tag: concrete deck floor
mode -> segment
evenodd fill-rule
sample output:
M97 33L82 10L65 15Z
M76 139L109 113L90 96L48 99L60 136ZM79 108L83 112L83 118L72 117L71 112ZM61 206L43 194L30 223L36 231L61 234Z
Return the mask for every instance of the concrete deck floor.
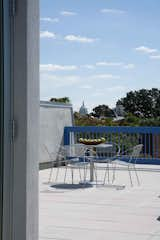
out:
M61 184L56 188L47 183L49 174L49 170L40 171L40 233L39 240L46 240L112 240L160 240L160 222L156 220L160 213L160 167L139 165L142 170L138 172L141 180L141 186L137 186L135 178L134 180L135 186L131 188L127 171L117 171L116 180L116 184L125 184L125 189L120 189L112 188L105 186L83 187L83 188L76 184L77 188L73 188L68 185L64 188ZM104 174L104 170L98 170L98 179L103 178ZM64 169L61 169L60 177L58 181L62 180L64 175ZM79 181L78 172L76 169L76 179L75 183ZM70 172L68 172L67 184L70 180Z

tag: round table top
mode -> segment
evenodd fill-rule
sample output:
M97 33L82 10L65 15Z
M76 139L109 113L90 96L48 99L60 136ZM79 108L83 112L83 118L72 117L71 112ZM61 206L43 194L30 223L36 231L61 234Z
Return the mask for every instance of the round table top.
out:
M82 145L87 147L87 148L91 147L91 148L95 147L93 148L106 148L113 147L113 144L109 143L111 144L107 143L94 144L90 144L86 145L88 144L79 143L74 145Z

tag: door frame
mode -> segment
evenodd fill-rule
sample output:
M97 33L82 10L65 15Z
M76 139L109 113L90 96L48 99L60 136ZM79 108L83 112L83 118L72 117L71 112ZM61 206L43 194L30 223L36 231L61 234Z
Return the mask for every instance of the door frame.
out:
M10 19L10 0L0 0L1 32L1 71L0 96L1 94L0 101L1 112L0 125L0 152L1 152L0 156L1 166L0 164L1 171L0 175L1 179L0 178L1 184L1 208L2 206L1 213L1 238L10 240L13 234L12 229L12 197L13 189L12 166L13 162L12 159L13 151L11 138L12 132L12 128L11 130L12 125L11 118L12 120L11 105L11 99L12 95L11 88L11 49L10 42L11 44L10 37L11 28Z
M1 72L0 91L0 105L1 109L0 124L1 134L0 143L0 177L2 181L0 183L1 199L3 203L0 207L1 226L0 233L0 240L38 240L38 159L39 147L38 143L39 123L39 11L38 0L31 1L29 0L0 0L0 10L2 14L0 16L4 21L0 21L1 27L1 47L3 62L3 66L1 63ZM11 6L14 2L17 6Z

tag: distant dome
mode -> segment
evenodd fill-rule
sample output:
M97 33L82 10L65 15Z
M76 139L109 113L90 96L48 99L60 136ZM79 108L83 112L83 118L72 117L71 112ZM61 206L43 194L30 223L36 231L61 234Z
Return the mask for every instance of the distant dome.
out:
M84 104L84 100L81 107L80 106L79 114L82 115L87 115L88 113L88 111Z

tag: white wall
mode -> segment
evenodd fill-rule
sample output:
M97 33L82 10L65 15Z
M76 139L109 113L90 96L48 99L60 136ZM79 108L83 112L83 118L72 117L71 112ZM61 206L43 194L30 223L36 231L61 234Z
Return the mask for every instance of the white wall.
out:
M64 127L67 126L72 126L73 124L73 116L72 105L68 104L62 104L47 102L41 101L40 106L40 163L50 162L48 155L44 149L44 143L48 148L50 152L56 152L60 145L63 144L63 139ZM55 156L55 161L56 159L56 154Z

